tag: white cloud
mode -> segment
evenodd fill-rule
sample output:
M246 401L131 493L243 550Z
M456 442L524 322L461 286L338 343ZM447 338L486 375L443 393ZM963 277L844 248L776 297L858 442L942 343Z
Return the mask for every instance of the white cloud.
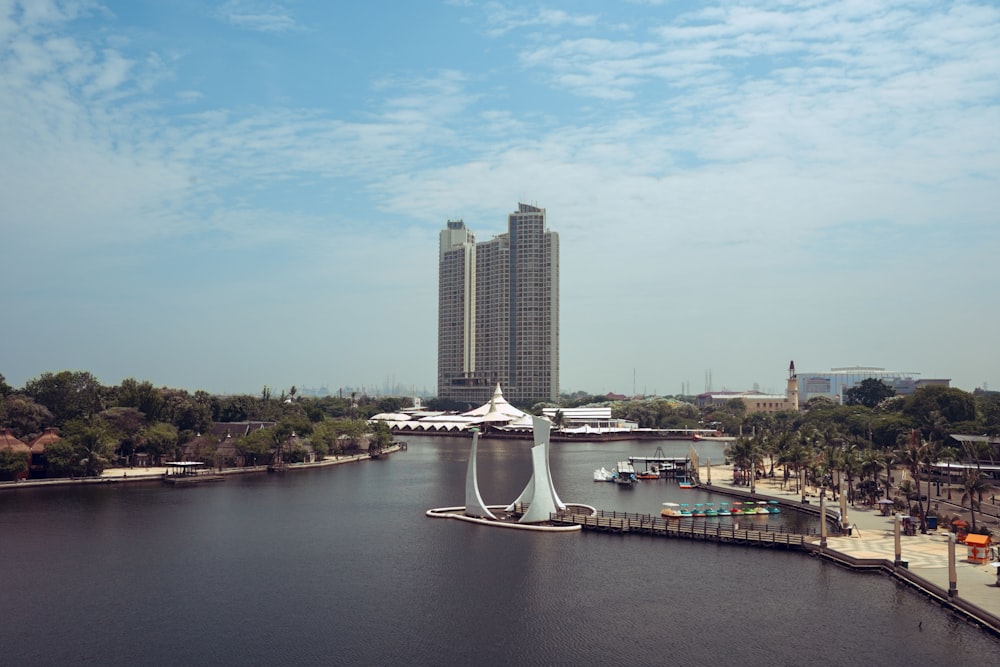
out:
M0 143L5 149L0 198L4 266L28 270L37 251L49 251L57 268L38 278L56 292L71 274L116 272L150 260L166 245L189 249L202 264L177 281L201 279L208 327L226 328L214 308L227 292L279 302L287 285L351 283L360 292L342 307L365 313L363 286L375 284L379 299L431 339L436 232L446 218L462 217L483 237L503 231L505 215L520 200L545 206L563 244L565 385L590 389L576 329L587 328L589 340L616 342L617 325L587 320L593 298L646 316L668 311L693 322L726 314L759 324L762 338L824 321L824 310L853 299L852 314L879 317L865 286L905 278L907 287L886 311L902 319L924 294L964 307L959 271L989 264L997 250L995 198L1000 159L1000 23L996 7L981 4L815 3L721 4L685 14L676 2L625 29L557 9L515 10L493 3L480 27L502 35L516 28L520 39L492 41L493 61L380 69L359 107L221 105L194 80L175 81L185 54L166 59L104 29L80 34L67 28L74 14L97 11L88 4L48 3L35 13L0 9ZM284 3L225 3L226 16L273 15L275 26L296 26ZM702 339L686 354L694 365L714 356L737 365ZM186 294L136 280L164 300L180 308ZM839 289L846 295L808 301L810 280L821 295ZM245 258L226 273L216 253ZM745 299L728 298L756 282L763 286ZM890 324L879 323L870 335L899 335ZM807 302L791 315L781 296ZM322 325L350 340L331 315ZM983 272L985 288L996 287L996 272ZM608 366L630 367L634 360L614 359ZM316 293L303 289L303 309ZM876 245L876 260L861 258ZM899 349L921 349L914 340Z
M284 32L297 29L297 23L285 3L273 2L262 0L227 0L217 11L218 16L227 22L237 27L260 32Z
M518 7L514 8L499 2L487 2L484 6L488 29L486 33L493 37L500 37L507 34L511 31L537 27L550 28L569 27L574 28L588 28L597 25L599 18L595 15L580 15L560 10L547 8L529 9Z

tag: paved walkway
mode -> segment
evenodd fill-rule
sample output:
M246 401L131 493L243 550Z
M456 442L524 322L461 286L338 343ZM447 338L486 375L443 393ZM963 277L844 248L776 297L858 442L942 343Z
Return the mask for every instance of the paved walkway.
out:
M892 563L895 559L894 520L892 516L884 516L879 509L847 506L847 523L852 526L851 536L828 537L827 549L863 559L884 559ZM949 586L948 553L948 531L939 529L914 536L901 536L901 560L906 561L910 572L947 591ZM997 584L997 567L970 563L966 560L967 548L964 544L955 544L958 598L996 616L1000 616L1000 588ZM801 494L795 490L794 479L788 486L788 490L780 489L780 479L776 478L759 480L754 488L757 495L801 506ZM732 466L712 465L711 486L723 491L729 489L745 494L749 492L749 486L733 484ZM819 498L813 489L808 495L811 509L818 510ZM700 479L708 484L708 469L700 467ZM828 499L827 508L832 511L839 510L839 503Z

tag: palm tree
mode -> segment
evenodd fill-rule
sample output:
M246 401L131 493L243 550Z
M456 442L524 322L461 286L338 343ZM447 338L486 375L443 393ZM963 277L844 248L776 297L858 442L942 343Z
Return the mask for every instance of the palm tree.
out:
M920 498L918 496L918 503L921 507L920 511L921 519L921 532L926 534L926 515L930 510L930 504L932 477L931 472L935 463L941 459L941 449L940 444L934 441L929 441L922 447L921 458L921 462L927 471L927 477L926 484L927 488L926 499L926 507L924 507Z
M910 511L911 503L915 500L919 503L919 498L920 494L918 489L914 484L912 480L907 479L902 481L898 486L897 490L907 500L907 511Z
M981 472L969 470L964 479L961 487L963 492L961 500L962 507L968 500L971 516L972 530L976 531L976 509L981 507L981 499L983 494L991 490L993 486L987 482L985 477Z
M848 484L848 499L853 507L854 501L854 489L853 484L855 476L862 474L863 468L861 459L858 448L855 442L849 442L843 452L841 465Z
M865 480L871 480L863 485L867 491L865 500L867 504L873 504L877 496L879 486L878 481L879 472L883 469L884 462L886 462L891 466L891 458L887 461L883 455L875 450L870 449L865 452L861 463L862 471L862 478Z
M895 454L898 461L906 466L909 470L915 486L919 491L920 485L920 468L926 456L927 443L922 440L919 429L912 429L908 438L901 435L901 438L906 438L906 445L901 449L897 450ZM926 533L926 523L921 503L921 531Z
M829 482L831 486L839 492L840 482L843 460L843 451L844 441L842 436L833 428L822 434L823 440L822 454L825 472L830 478ZM836 472L836 482L833 477Z
M793 439L791 444L786 451L783 462L786 466L791 464L796 476L797 490L801 494L803 502L805 499L805 489L802 483L801 476L801 472L812 459L812 452L811 441L808 433L800 432L799 437Z
M734 481L738 484L749 483L754 475L748 475L747 471L751 471L753 459L753 446L751 438L744 436L740 436L727 446L725 452L726 457L731 461L734 467Z

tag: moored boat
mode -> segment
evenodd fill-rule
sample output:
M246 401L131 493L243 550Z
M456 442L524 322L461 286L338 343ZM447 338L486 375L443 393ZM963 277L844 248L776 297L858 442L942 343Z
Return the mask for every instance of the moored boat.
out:
M616 466L616 469L614 475L614 480L618 485L625 486L630 486L636 483L636 475L633 465L627 461L619 461Z
M594 471L594 482L609 482L613 481L614 473L603 467Z
M678 518L683 516L678 503L668 502L664 502L661 512L661 515L668 518Z

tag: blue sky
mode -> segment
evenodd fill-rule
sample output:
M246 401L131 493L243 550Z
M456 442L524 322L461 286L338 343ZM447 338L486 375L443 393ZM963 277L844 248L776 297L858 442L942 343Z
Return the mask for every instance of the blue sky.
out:
M504 231L506 216L521 201L544 207L561 240L561 387L566 390L668 393L703 390L710 370L713 388L781 390L789 359L803 372L865 364L953 379L953 386L1000 388L1000 309L1000 6L995 2L774 0L769 2L619 0L550 2L234 0L0 1L0 261L4 274L0 371L16 387L46 371L87 370L109 385L126 377L212 392L259 392L262 387L378 387L388 382L435 391L437 236L447 218L463 218L482 241Z

